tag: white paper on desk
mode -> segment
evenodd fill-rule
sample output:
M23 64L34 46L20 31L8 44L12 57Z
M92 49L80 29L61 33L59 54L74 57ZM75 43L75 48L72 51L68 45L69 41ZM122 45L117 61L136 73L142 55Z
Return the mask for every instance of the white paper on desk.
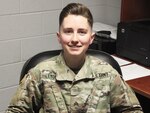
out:
M122 66L121 68L123 75L123 79L126 80L124 81L129 80L142 77L150 75L150 69L148 69L136 64L129 64L131 65Z
M117 61L120 66L126 65L132 63L128 61L120 58L113 55L111 56Z

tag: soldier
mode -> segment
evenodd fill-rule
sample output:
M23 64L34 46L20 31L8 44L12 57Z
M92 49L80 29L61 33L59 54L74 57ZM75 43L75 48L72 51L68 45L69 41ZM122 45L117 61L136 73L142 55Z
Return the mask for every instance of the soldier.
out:
M131 89L120 76L116 70L112 68L109 64L101 60L86 54L87 49L92 42L94 38L94 33L92 32L93 18L91 13L89 9L85 6L81 4L77 3L70 3L64 8L60 14L59 21L59 30L57 33L58 40L62 46L63 49L60 55L54 57L40 63L29 71L22 80L14 96L11 101L6 113L63 113L108 113L112 112L119 113L142 113L141 107L134 93Z

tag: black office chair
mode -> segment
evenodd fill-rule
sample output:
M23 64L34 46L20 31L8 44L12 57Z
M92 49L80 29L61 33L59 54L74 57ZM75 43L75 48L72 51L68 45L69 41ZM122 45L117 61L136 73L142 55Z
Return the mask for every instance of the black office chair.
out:
M40 62L47 59L57 55L60 54L61 50L51 50L53 51L48 51L42 52L38 54L34 55L34 56L27 60L23 66L22 70L21 71L20 82L26 73L27 74L28 71L35 66ZM97 50L90 50L90 49L86 52L91 55L99 58L107 62L111 65L112 65L112 67L116 69L121 76L122 74L121 69L119 65L115 59L109 54L105 52Z

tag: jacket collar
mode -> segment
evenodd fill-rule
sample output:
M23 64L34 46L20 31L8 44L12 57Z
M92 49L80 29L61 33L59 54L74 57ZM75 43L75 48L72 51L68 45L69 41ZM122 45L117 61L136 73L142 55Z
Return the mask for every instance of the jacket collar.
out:
M57 56L56 62L58 66L56 80L59 81L76 81L84 79L93 79L94 77L94 76L90 63L91 65L91 57L87 55L85 61L84 65L82 67L76 75L66 64L64 58L62 54L62 51L58 57Z

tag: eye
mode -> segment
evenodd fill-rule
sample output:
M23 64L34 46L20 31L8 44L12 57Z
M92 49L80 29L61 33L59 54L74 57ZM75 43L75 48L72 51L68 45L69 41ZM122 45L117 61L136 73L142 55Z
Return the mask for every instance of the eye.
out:
M64 32L66 34L70 34L74 31L71 29L65 29Z
M84 35L88 32L85 30L80 30L77 32L81 35Z

